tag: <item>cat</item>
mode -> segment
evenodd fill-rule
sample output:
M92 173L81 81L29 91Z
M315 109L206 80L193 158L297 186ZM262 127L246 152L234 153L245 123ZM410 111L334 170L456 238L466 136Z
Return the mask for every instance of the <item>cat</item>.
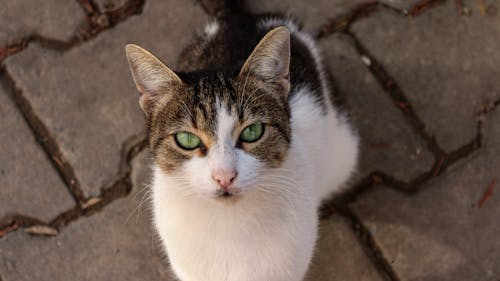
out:
M293 281L303 280L312 258L317 237L318 209L322 201L342 189L356 167L358 155L358 136L345 114L337 108L327 73L318 48L311 36L301 30L295 20L277 15L253 15L244 11L228 9L207 25L204 31L181 53L178 71L174 71L149 52L136 45L126 45L126 53L134 81L140 94L139 102L147 121L150 148L154 158L152 187L152 202L154 223L174 274L182 281Z

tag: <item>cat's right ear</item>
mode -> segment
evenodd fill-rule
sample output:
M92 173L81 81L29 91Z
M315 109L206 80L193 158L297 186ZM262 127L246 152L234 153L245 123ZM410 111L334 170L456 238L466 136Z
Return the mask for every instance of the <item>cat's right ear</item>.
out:
M267 33L261 40L247 59L242 67L239 76L244 77L251 76L278 88L287 97L290 87L289 73L290 57L290 33L287 27L283 26L275 28Z
M151 112L151 107L160 94L167 92L168 88L176 84L182 84L181 80L176 73L169 68L156 57L149 52L139 46L132 44L128 44L125 48L126 54L135 84L141 95L139 103L146 116Z

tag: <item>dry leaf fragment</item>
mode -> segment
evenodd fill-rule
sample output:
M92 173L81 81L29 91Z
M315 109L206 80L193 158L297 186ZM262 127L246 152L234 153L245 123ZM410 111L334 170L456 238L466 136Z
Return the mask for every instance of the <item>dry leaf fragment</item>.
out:
M483 196L479 202L478 205L479 208L482 208L487 201L492 197L493 193L493 188L494 188L496 184L496 180L492 180L489 185Z
M97 197L93 197L91 198L82 204L82 208L85 209L89 208L89 207L93 206L98 203L102 201L102 199Z
M39 235L54 236L59 234L59 231L55 228L49 226L39 225L33 225L35 226L28 227L24 229L25 232L30 234Z
M445 159L445 157L441 157L433 173L433 177L437 176L441 171L441 169L444 163Z
M371 66L371 59L369 57L362 55L361 54L361 59L363 63L367 66Z
M8 226L3 229L0 229L0 237L2 237L7 234L11 232L12 231L16 230L21 225L18 222L14 222L14 223Z
M479 0L479 8L481 15L485 15L486 13L486 8L485 4L483 0Z

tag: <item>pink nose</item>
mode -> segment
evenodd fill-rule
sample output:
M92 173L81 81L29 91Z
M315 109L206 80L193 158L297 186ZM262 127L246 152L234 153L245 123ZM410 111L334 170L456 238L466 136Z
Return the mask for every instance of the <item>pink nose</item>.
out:
M219 185L222 189L226 190L236 177L238 173L234 170L228 171L217 170L219 171L216 171L212 172L212 177Z

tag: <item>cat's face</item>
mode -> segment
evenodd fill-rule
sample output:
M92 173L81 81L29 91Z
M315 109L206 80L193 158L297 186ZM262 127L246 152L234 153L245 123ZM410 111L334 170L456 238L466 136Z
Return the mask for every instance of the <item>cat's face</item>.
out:
M264 183L259 179L271 169L278 169L286 157L290 143L290 114L287 98L288 91L289 35L287 30L278 28L267 35L256 48L238 74L211 73L203 75L182 75L182 79L153 56L137 46L127 46L127 53L136 84L141 94L141 105L148 120L150 144L156 163L161 170L175 179L181 192L216 198L228 197L232 195L240 196Z

